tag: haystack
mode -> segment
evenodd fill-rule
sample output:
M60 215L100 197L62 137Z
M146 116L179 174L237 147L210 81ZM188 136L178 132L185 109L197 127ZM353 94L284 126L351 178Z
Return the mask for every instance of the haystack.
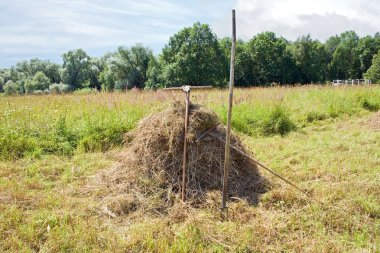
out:
M180 201L180 191L182 176L182 162L184 134L184 123L185 105L180 102L176 102L164 111L153 114L140 121L136 129L127 135L128 142L126 150L120 155L118 164L113 168L98 175L96 183L92 182L90 186L97 188L97 196L101 198L103 207L113 214L125 214L140 209L145 212L147 211L166 212L168 208ZM210 137L205 136L199 139L202 134L211 129L213 133L225 138L225 130L216 114L198 105L191 105L191 111L189 119L189 131L186 137L188 142L188 164L187 201L193 206L203 206L206 202L210 192L220 191L222 187L224 154L224 143ZM259 195L264 192L267 184L263 177L259 173L256 165L231 149L231 166L229 178L229 195L237 198L244 199L250 203L256 203ZM246 149L235 135L231 135L231 143L247 153Z

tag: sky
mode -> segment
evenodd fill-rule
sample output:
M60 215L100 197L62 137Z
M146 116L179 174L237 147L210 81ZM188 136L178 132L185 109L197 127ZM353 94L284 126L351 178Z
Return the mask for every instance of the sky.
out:
M230 36L231 30L231 10L235 8L237 19L237 36L245 40L252 38L256 34L263 31L271 31L290 40L295 40L300 36L310 33L313 38L325 41L328 37L349 30L355 30L360 36L371 35L380 30L375 24L380 24L380 0L191 0L141 0L137 1L127 0L0 0L0 68L9 67L20 61L37 57L46 60L61 63L61 57L63 53L73 49L82 48L91 56L97 57L114 50L119 46L131 46L137 43L142 43L152 49L158 55L171 36L184 27L189 26L198 21L209 24L218 37Z

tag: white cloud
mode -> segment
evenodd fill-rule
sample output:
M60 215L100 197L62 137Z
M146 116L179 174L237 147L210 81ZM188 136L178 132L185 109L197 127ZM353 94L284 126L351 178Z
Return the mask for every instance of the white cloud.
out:
M332 35L348 30L355 30L361 35L373 34L377 31L380 20L380 0L222 0L185 0L181 1L173 0L114 0L110 1L94 0L42 0L38 1L24 0L0 0L0 67L7 67L21 60L33 57L60 61L60 57L65 51L77 48L84 48L90 55L98 56L115 49L119 45L129 46L135 43L140 42L154 49L157 54L166 43L170 36L185 26L189 26L198 21L210 24L219 37L229 36L231 29L231 9L235 8L237 12L237 30L239 38L248 39L259 32L266 31L273 31L280 35L293 40L299 36L311 33L313 37L323 40Z
M260 32L265 31L272 31L288 39L294 40L298 37L309 33L316 39L324 40L333 35L338 34L347 30L354 30L360 35L374 34L379 29L376 25L380 23L380 2L376 0L272 0L237 0L235 6L237 18L237 31L240 38L247 39ZM214 24L215 31L219 34L228 36L230 32L229 21L221 21ZM227 15L223 20L229 20Z
M193 2L183 2L172 0L142 0L138 1L130 0L114 0L109 2L98 0L46 0L40 1L18 0L8 1L0 0L0 66L8 66L15 63L18 54L19 60L32 57L44 57L48 51L50 56L55 53L54 60L58 60L65 51L81 47L93 55L101 55L107 51L113 50L120 45L130 45L140 42L153 48L157 53L167 41L171 35L180 29L197 21L197 17L202 17L207 21L208 12L197 10L204 1L198 0L197 6Z

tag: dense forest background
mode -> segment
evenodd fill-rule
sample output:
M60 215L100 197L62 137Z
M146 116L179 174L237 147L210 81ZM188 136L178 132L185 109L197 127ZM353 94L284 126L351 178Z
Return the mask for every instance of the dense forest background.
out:
M64 53L62 57L62 65L36 58L18 63L14 66L6 69L0 69L0 91L7 94L38 93L50 92L61 93L78 90L94 89L108 91L129 89L134 87L142 89L153 89L187 84L194 85L213 85L219 87L226 86L228 82L231 41L228 37L220 39L215 35L207 24L196 23L191 27L187 27L174 34L158 56L154 55L151 49L138 44L128 48L122 46L111 52L99 58L91 57L81 48ZM237 86L265 86L273 84L305 84L316 83L321 84L328 83L334 79L355 79L366 78L376 82L380 82L380 33L370 36L360 37L353 31L349 31L330 37L325 43L312 39L310 35L303 36L292 42L271 32L265 32L258 34L248 41L238 40L237 45L235 82Z

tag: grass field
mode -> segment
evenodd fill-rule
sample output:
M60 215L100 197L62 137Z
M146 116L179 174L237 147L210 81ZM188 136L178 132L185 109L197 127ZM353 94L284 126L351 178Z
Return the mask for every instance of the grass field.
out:
M202 209L188 208L184 214L156 215L148 214L126 219L122 217L113 218L100 214L96 207L96 198L80 194L80 189L87 184L88 177L113 165L123 148L124 133L134 128L138 120L152 112L166 108L172 100L183 98L181 93L155 92L105 93L82 95L61 95L0 97L0 252L364 252L380 252L380 130L371 123L380 121L380 86L352 87L326 87L310 86L243 89L235 89L233 128L258 159L288 178L310 193L316 200L309 199L269 174L262 172L273 184L273 188L262 196L258 206L250 206L243 201L230 202L230 213L228 222L220 219L218 199L214 207ZM192 101L207 106L216 112L224 122L226 117L227 93L224 89L207 92L193 92Z

